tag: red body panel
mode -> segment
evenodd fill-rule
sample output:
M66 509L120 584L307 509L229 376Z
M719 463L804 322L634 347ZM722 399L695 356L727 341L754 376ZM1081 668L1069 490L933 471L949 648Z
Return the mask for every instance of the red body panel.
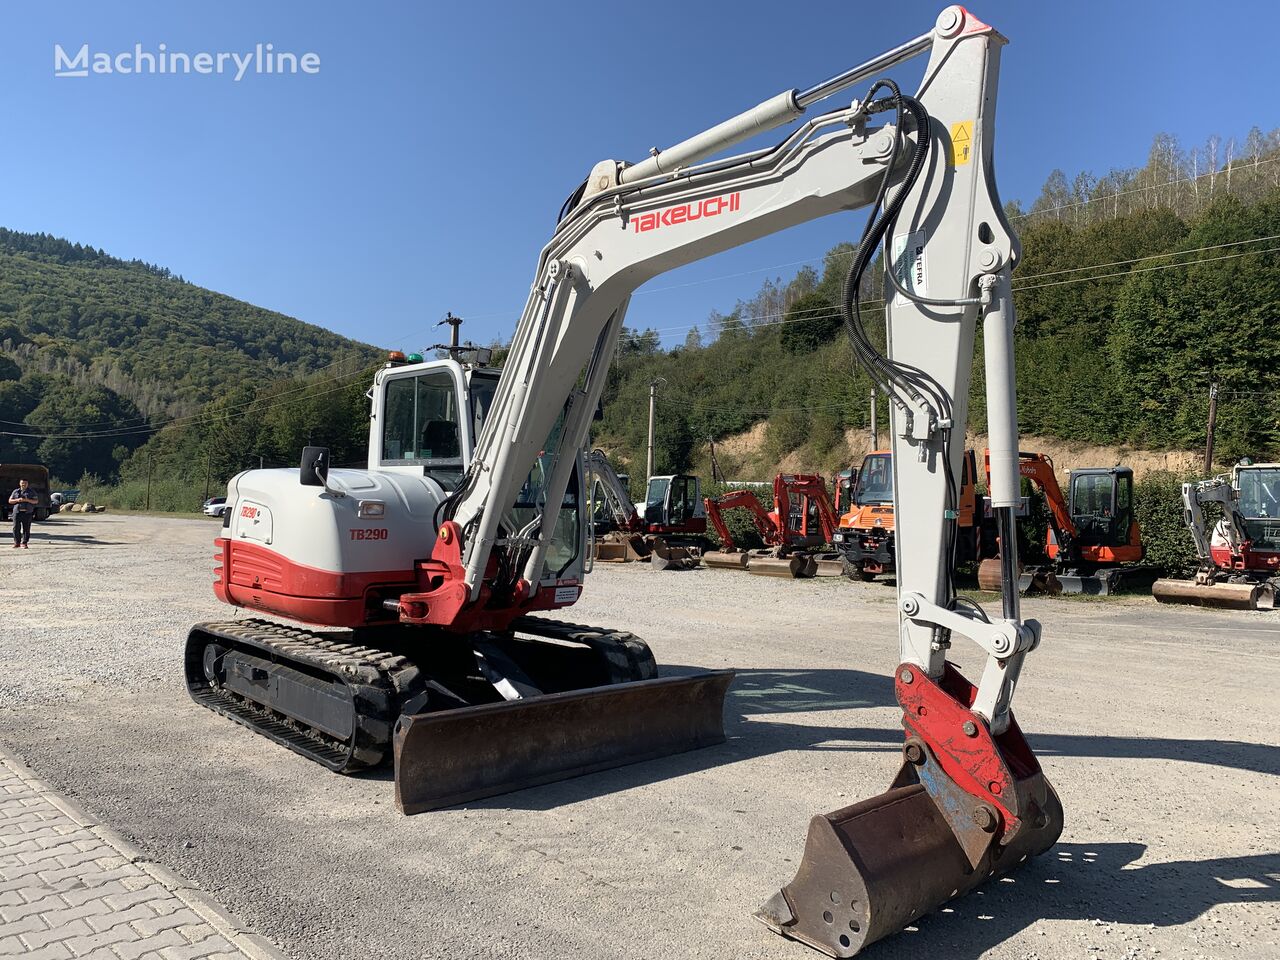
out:
M1272 551L1257 551L1252 549L1250 543L1246 542L1240 554L1233 554L1229 547L1224 544L1212 543L1210 551L1213 562L1219 569L1228 570L1280 572L1280 552Z
M259 544L219 537L214 543L217 547L214 594L225 603L316 625L349 628L396 622L435 626L458 632L507 629L511 622L527 613L572 605L581 593L581 585L575 580L538 588L532 597L509 598L503 604L493 604L487 584L478 603L469 604L458 552L452 562L434 556L410 570L340 573L299 564ZM382 599L401 597L400 614L382 607ZM441 553L451 553L448 542Z
M219 599L229 604L263 611L307 623L341 627L356 627L379 621L394 622L396 616L371 602L382 587L390 594L417 585L412 571L381 571L343 574L298 564L262 545L219 537L214 544L220 548L215 576L214 590Z

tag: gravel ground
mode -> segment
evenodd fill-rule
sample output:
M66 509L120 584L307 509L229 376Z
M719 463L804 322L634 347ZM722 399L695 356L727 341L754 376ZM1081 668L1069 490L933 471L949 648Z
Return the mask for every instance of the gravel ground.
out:
M740 671L728 704L728 744L412 818L396 814L388 772L353 779L333 775L189 702L181 683L181 645L187 624L229 615L210 593L213 522L107 515L62 515L34 528L31 551L0 550L0 738L42 777L299 958L370 957L808 958L817 954L767 933L750 912L793 875L809 817L881 791L895 772L901 738L889 674L897 658L891 589L831 580L792 582L719 571L658 574L643 565L602 567L572 617L632 630L645 637L668 670L732 666ZM1043 620L1046 640L1029 660L1018 693L1018 718L1065 802L1067 826L1056 850L866 951L869 957L1111 958L1280 958L1280 725L1275 708L1280 672L1280 616L1172 608L1137 599L1117 602L1027 601L1024 613ZM957 648L957 660L973 675L981 664L977 653Z

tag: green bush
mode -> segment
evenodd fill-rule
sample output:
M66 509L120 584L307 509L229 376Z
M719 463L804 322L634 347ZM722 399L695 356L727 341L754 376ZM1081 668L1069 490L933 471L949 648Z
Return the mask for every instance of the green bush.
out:
M1197 562L1194 542L1184 522L1181 492L1182 483L1198 477L1165 471L1149 473L1135 485L1135 510L1146 550L1145 561L1163 568L1170 573L1196 568Z
M755 549L765 546L747 510L741 509L733 509L722 513L725 524L734 540L735 546L740 549ZM734 490L746 489L755 494L767 512L772 509L772 486L749 487L735 486L723 483L712 483L703 481L702 488L704 497L717 497ZM708 539L722 547L724 545L708 519Z

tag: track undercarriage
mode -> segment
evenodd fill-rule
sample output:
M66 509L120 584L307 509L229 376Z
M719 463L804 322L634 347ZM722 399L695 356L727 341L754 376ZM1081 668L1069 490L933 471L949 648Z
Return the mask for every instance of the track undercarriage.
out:
M317 631L255 619L197 624L189 633L185 656L187 688L195 701L339 773L354 773L383 764L396 752L397 801L410 813L724 741L723 699L733 672L719 671L688 678L660 679L649 646L632 634L525 616L509 632L462 635L396 626L358 631ZM484 742L490 717L502 730L505 765L500 769L476 760L477 745ZM563 750L563 741L573 734L581 741L575 754ZM593 731L587 741L574 732L582 726ZM432 736L413 734L414 728L431 729Z

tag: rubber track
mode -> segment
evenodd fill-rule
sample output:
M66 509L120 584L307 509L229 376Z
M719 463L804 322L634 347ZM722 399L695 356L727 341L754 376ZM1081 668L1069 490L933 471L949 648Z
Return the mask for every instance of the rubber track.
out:
M511 628L518 632L588 646L603 658L609 667L611 683L631 682L656 678L658 674L655 660L649 646L642 640L629 632L527 616L514 621Z
M186 670L189 693L199 703L335 771L350 774L388 761L392 748L392 734L401 703L417 692L421 685L418 668L405 657L383 650L342 642L342 634L325 634L255 619L205 623L193 626L186 649ZM351 692L355 709L352 737L345 743L228 691L212 687L203 675L203 651L208 639L217 639L270 660L301 665L309 671L340 680Z
M342 642L343 633L323 633L256 619L195 624L189 635L186 652L187 690L195 701L338 773L355 773L390 760L394 727L402 704L421 691L425 685L417 667L406 657L384 650ZM334 677L350 688L356 708L353 737L345 743L226 690L213 688L204 677L203 652L208 639L221 639L224 646L235 646L274 661L303 665L308 671ZM656 678L656 663L648 644L631 633L535 617L523 617L511 625L519 633L587 646L596 652L607 664L610 683L623 683Z

